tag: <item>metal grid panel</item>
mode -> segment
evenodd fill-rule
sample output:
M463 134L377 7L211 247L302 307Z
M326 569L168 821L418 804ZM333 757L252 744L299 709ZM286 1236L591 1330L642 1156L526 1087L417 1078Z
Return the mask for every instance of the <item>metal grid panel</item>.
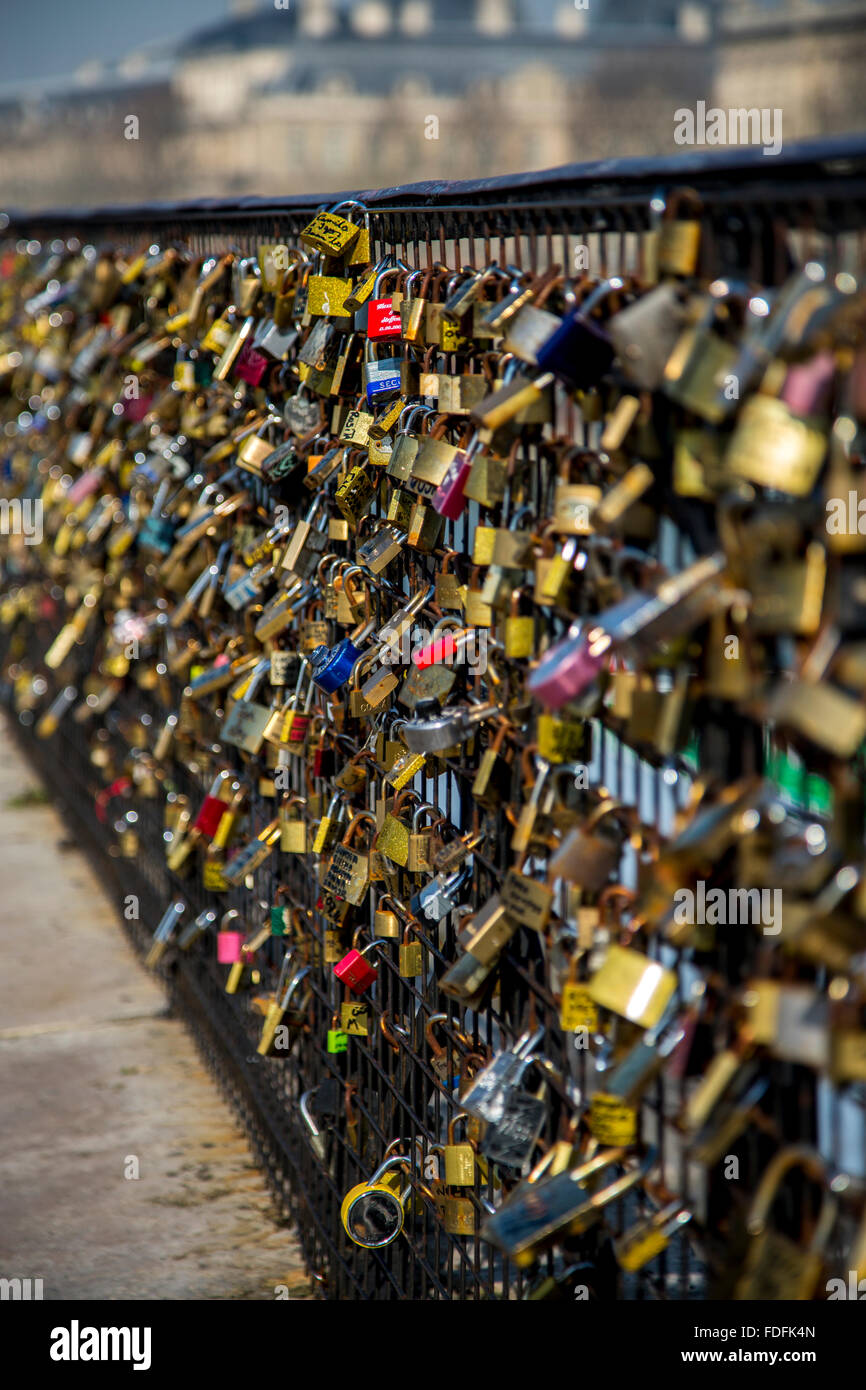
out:
M424 1029L432 1017L444 1014L442 1036L461 1054L514 1037L528 1021L546 1025L546 1055L581 1088L587 1059L573 1052L560 1032L539 942L523 931L506 954L499 1007L466 1016L436 991L435 975L456 953L451 927L423 938L425 973L420 981L403 980L397 970L396 947L382 949L380 979L372 994L374 1026L370 1039L352 1039L347 1058L328 1055L320 1044L338 999L330 971L315 971L308 1024L287 1058L261 1060L254 1049L258 1026L241 997L227 996L209 944L180 959L172 976L176 996L241 1111L272 1180L298 1224L307 1259L327 1298L475 1299L525 1296L526 1278L477 1239L448 1237L426 1203L417 1203L408 1237L380 1252L360 1250L345 1239L338 1215L343 1194L375 1169L388 1143L399 1137L409 1149L443 1143L453 1107L454 1067L439 1082ZM600 187L597 174L527 188L498 183L458 199L393 189L371 217L375 255L391 249L411 266L512 263L540 271L552 263L571 264L576 244L589 245L592 267L609 274L636 268L640 231L649 223L648 190L675 182L672 169L641 168L631 180L612 172ZM777 163L772 181L746 164L726 176L693 161L688 177L703 197L706 272L745 269L766 283L779 283L791 261L818 254L831 265L862 271L864 208L863 153L857 149L834 161L831 150L801 168L795 159ZM199 255L235 247L247 253L271 236L291 241L309 214L311 204L269 210L220 208L218 215L199 210L32 219L33 234L47 235L59 225L82 236L186 241ZM766 1105L766 1126L749 1132L738 1147L748 1190L779 1137L816 1140L835 1158L864 1138L863 1108L843 1119L842 1102L828 1085L816 1099L813 1075L803 1069L776 1062ZM644 763L608 729L595 725L590 779L640 808L641 819L665 835L688 787L688 765ZM193 914L217 901L193 879L177 879L165 866L161 802L137 798L140 850L133 860L112 859L117 891L140 894L144 924L152 930L171 896L183 896ZM50 744L26 740L44 773L68 804L76 827L105 853L113 837L93 812L100 779L88 756L87 730L66 720ZM682 1097L681 1083L657 1082L643 1106L643 1138L657 1141L667 1185L703 1210L710 1230L728 1219L731 1192L701 1185L667 1121ZM707 1291L701 1250L694 1251L690 1234L678 1238L650 1271L620 1280L619 1296L693 1298ZM760 739L750 727L733 725L698 730L698 764L734 779L745 767L761 768ZM268 864L257 874L255 899L270 904L281 884L321 947L324 923L314 911L318 886L307 862L285 858L278 872ZM300 1095L331 1077L352 1085L347 1111L326 1122L328 1161L320 1164L296 1115ZM466 793L475 763L468 752L434 779L420 776L414 785L424 800L436 802L459 830L470 828L473 807ZM148 693L132 686L109 714L105 724L122 754L120 727L126 715L156 726L165 712ZM505 834L491 836L489 855L477 853L471 903L482 903L508 864ZM669 525L661 558L674 566L690 555L690 541ZM476 518L470 512L446 536L445 547L466 554ZM171 783L198 804L207 788L178 764ZM546 1140L557 1138L568 1098L552 1089ZM271 807L253 791L248 822L253 831L270 819ZM239 888L219 900L251 917L249 895ZM723 945L714 965L732 980L740 964ZM623 1201L611 1221L617 1231L634 1218L634 1203ZM545 478L538 467L536 507L543 512ZM565 405L561 427L573 431L577 421ZM621 874L627 884L634 869L626 857ZM490 1179L478 1198L497 1196ZM274 499L262 488L259 502L268 507Z

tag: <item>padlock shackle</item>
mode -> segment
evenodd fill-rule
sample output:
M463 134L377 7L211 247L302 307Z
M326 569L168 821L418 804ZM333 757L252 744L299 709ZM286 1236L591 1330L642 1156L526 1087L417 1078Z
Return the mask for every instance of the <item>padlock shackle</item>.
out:
M440 808L432 803L423 802L414 810L412 818L412 828L413 834L419 830L421 817L426 814L431 816L434 821L439 817L440 812Z
M303 1092L299 1100L299 1110L302 1118L305 1124L314 1138L318 1138L321 1132L318 1127L312 1115L310 1108L310 1097L313 1095L316 1088Z
M827 1173L826 1163L818 1151L807 1145L791 1145L783 1148L771 1160L760 1179L746 1217L746 1228L750 1235L757 1236L765 1231L772 1206L784 1178L790 1170L796 1167L802 1168L810 1179L824 1190L821 1208L809 1249L810 1253L819 1253L827 1241L835 1222L838 1206L836 1199L826 1187Z
M396 1155L385 1159L367 1181L365 1185L369 1188L376 1183L384 1172L389 1171L397 1167L403 1167L411 1171L413 1167L413 1160L405 1155ZM396 1142L402 1142L398 1140Z

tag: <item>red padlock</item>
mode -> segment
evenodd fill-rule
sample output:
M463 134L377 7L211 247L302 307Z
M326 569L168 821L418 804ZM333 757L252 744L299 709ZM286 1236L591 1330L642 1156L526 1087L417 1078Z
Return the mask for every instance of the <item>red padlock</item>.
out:
M226 799L222 798L219 793L226 783L233 775L232 770L224 770L217 774L204 801L193 826L203 836L208 839L212 839L218 828L222 817L228 808Z
M453 659L462 648L467 645L475 629L460 627L459 620L454 619L455 625L454 629L438 633L412 654L412 663L422 671L433 665Z
M401 273L402 267L391 267L384 270L377 276L368 306L367 336L371 341L398 338L402 336L402 322L400 312L394 308L392 299L380 297L381 285L387 278Z
M378 946L382 946L382 941L378 940L372 942L360 951L354 947L334 966L334 975L355 993L360 994L366 991L378 977L378 972L364 957L367 952ZM361 929L355 932L353 943L357 940Z

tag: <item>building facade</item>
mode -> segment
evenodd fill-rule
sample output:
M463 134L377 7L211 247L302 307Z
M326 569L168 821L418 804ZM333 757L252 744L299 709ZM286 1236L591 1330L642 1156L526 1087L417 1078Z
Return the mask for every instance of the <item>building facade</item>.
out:
M675 153L675 111L702 101L711 106L782 108L785 141L863 128L866 118L860 73L866 36L863 3L677 3L673 0L410 0L276 0L268 7L239 0L232 16L169 51L149 50L83 81L0 101L0 205L25 208L230 195L317 192L431 179L471 177L601 158Z

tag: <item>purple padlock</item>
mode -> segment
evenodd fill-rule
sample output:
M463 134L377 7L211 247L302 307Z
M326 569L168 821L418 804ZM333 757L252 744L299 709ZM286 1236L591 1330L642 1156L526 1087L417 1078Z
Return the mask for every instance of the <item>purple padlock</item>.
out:
M539 367L553 372L571 387L585 389L596 384L611 367L614 357L614 348L608 335L598 322L590 317L592 310L608 295L623 289L624 282L617 276L602 282L582 303L568 312L550 336L536 351L536 360Z

